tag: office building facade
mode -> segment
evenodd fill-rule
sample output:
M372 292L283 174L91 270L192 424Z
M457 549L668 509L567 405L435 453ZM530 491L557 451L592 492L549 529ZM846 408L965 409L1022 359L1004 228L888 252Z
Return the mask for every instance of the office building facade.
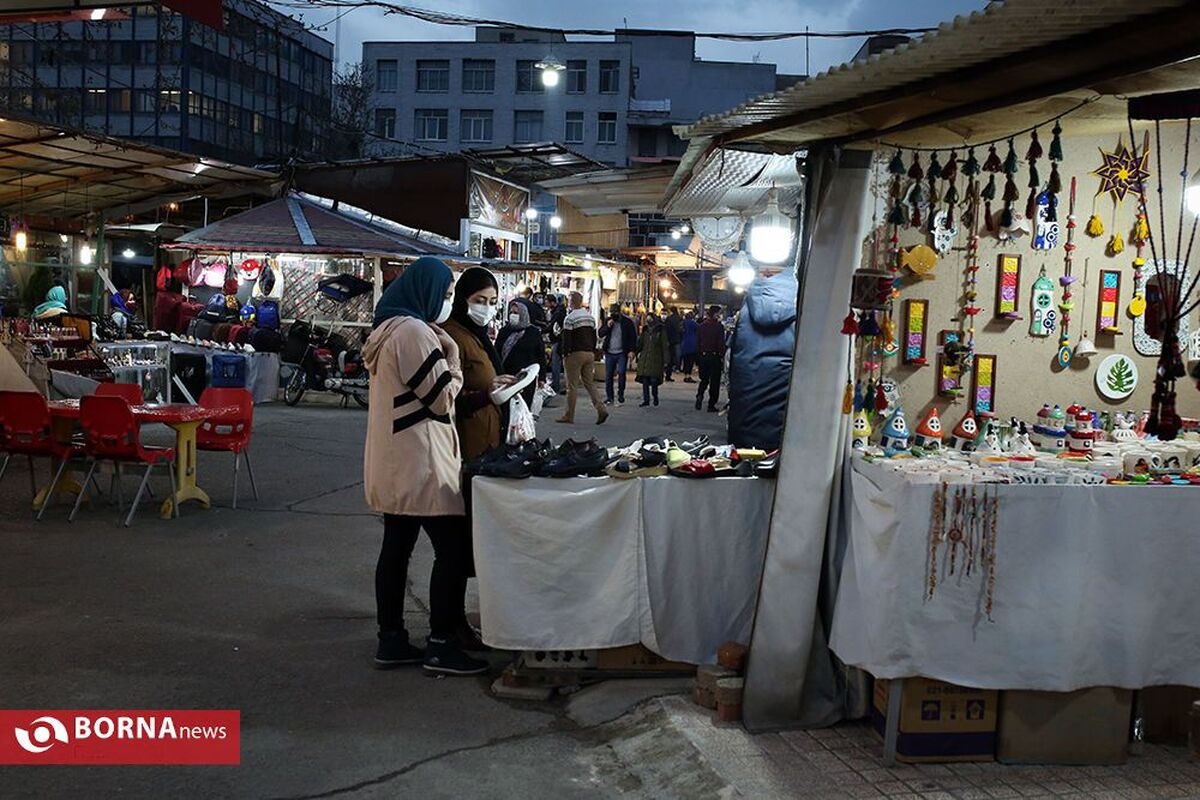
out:
M0 25L0 111L244 164L323 157L330 119L333 44L305 29L301 23L253 0L225 0L225 29L220 31L158 6L136 7L102 20Z

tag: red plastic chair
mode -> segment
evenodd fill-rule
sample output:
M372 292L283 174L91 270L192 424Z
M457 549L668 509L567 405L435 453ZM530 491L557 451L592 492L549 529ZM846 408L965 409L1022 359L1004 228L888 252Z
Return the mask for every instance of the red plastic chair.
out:
M79 454L70 443L59 442L54 435L52 428L52 418L46 400L41 394L34 392L0 391L0 445L4 453L3 463L0 467L1 479L13 455L24 455L28 458L31 490L36 500L37 490L33 459L39 456L63 461L49 488L46 499L38 515L39 520L53 493L68 461Z
M98 384L94 394L98 396L114 396L123 398L131 405L141 405L145 403L142 387L138 384L106 383Z
M252 394L244 388L210 388L204 390L199 400L199 405L208 408L234 406L238 408L238 413L208 419L197 429L197 449L201 451L234 453L233 508L237 508L239 467L241 459L245 459L255 500L259 496L248 453L248 447L251 435L254 403Z
M128 464L146 465L146 469L124 524L129 527L145 490L153 468L160 464L165 466L170 478L172 499L176 493L173 448L158 447L143 445L140 438L140 428L128 402L119 397L93 395L80 400L80 422L85 438L84 449L91 463L83 485L89 484L99 461L112 461L115 465ZM81 493L68 519L73 521L82 498ZM178 518L178 503L173 503L174 515Z

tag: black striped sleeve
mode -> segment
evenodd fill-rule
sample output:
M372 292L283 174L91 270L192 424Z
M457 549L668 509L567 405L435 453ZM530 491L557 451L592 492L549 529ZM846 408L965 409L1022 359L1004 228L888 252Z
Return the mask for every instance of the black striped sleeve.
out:
M439 348L435 348L429 354L409 379L403 381L405 384L414 390L420 385L439 362L445 359L443 351Z

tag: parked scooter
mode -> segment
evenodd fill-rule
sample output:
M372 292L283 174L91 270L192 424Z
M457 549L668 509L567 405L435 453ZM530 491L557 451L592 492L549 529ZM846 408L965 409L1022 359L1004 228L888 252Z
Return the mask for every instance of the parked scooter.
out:
M289 329L281 362L293 372L285 378L284 399L289 406L295 406L307 391L325 391L341 395L343 408L352 397L363 408L368 406L369 376L359 346L338 332L336 323L318 325L298 319ZM319 282L317 308L331 317L344 302L371 291L372 284L348 273L332 277Z

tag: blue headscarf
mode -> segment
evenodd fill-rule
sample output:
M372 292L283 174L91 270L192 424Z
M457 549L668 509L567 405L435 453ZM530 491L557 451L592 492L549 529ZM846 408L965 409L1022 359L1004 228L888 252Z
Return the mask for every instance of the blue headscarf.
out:
M56 285L50 288L45 296L46 300L35 308L33 312L33 317L40 317L52 311L64 312L68 310L66 304L67 297L65 290L62 286Z
M453 282L453 274L450 268L440 260L431 256L423 256L409 265L401 275L390 283L384 292L375 310L373 323L376 327L394 316L408 316L427 322L434 322L440 315L447 291Z

